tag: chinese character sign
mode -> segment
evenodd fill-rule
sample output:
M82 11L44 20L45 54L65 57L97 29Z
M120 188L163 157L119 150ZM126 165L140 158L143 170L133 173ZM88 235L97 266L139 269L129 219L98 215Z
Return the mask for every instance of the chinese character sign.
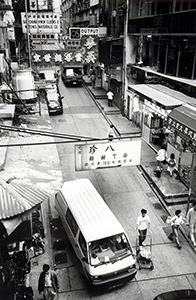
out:
M77 171L81 170L85 170L101 168L107 167L122 166L127 166L140 165L141 151L141 139L136 138L130 141L114 142L107 142L90 144L76 145L75 148L75 153L76 169Z

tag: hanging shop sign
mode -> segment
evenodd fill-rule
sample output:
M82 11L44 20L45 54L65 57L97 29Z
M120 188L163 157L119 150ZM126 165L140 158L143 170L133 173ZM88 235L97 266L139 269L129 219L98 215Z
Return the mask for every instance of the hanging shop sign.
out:
M87 27L83 28L75 27L71 27L69 30L69 38L73 40L79 40L83 37L81 36L97 36L102 37L106 35L106 27L100 27L96 28L92 27L93 28Z
M98 60L98 37L92 36L83 36L81 40L81 47L79 48L73 49L65 48L67 49L61 51L55 50L32 50L31 54L32 60L32 64L37 65L35 64L41 65L39 64L46 66L50 64L58 64L62 63L71 64L83 64L96 63Z
M60 33L60 17L59 13L45 12L35 12L29 13L26 17L26 13L22 12L21 15L22 29L23 33L27 33L27 27L28 25L29 32L30 34L47 33L51 33L55 34L56 33Z
M176 131L182 134L187 137L187 138L192 140L196 142L196 132L191 129L185 125L181 123L176 120L175 120L170 117L168 117L168 126L174 127Z
M43 10L47 10L49 9L49 5L47 0L31 0L29 1L30 3L30 10L32 11Z
M144 99L144 103L147 107L151 108L154 112L161 116L165 118L167 118L167 114L165 109L162 108L158 105L146 99ZM168 112L169 113L171 110L168 111Z
M88 144L78 145L75 146L75 153L76 169L77 171L102 168L108 167L123 166L127 166L140 165L141 149L141 139L136 138L130 141L124 141L118 142L114 141L112 142Z

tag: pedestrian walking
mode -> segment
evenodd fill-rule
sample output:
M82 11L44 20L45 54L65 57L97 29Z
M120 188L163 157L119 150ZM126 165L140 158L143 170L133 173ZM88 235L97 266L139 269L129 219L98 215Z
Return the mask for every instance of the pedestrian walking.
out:
M92 88L94 89L95 88L96 78L95 70L94 69L92 65L90 68L88 78L89 76L92 84Z
M148 215L147 214L147 210L145 209L141 209L141 214L137 219L137 227L139 238L139 246L145 246L145 244L144 242L146 238L147 234L147 230L151 231L150 230L150 225L151 221Z
M166 161L167 157L167 154L164 146L162 144L161 148L157 153L156 159L160 168L161 168L161 170L163 169L163 165Z
M186 217L186 223L189 227L189 231L190 237L194 247L196 247L195 235L196 229L196 199L193 203L193 207L189 209Z
M108 101L108 106L111 107L114 105L112 104L113 102L113 96L114 96L113 92L109 90L107 93Z
M183 248L182 247L180 244L179 237L179 227L180 225L185 223L182 216L182 212L181 210L177 210L176 209L175 214L173 217L169 217L167 218L167 222L171 224L172 231L168 237L169 239L173 241L173 237L174 237L177 245L178 250L179 249Z
M94 72L93 72L90 77L92 83L92 87L94 90L96 81L96 76Z
M167 165L167 170L169 173L171 178L173 175L173 173L176 167L176 161L174 153L171 153L170 157L167 161L168 167Z
M55 271L51 270L50 271L50 267L48 264L44 264L43 266L43 270L40 275L38 283L38 289L39 293L43 292L44 299L47 300L52 300L57 299L59 287L58 279L56 274Z
M108 129L108 134L107 134L110 142L111 141L112 141L114 137L114 128L113 130L114 126L114 125L111 124L109 130Z
M94 69L93 66L91 66L89 72L88 77L89 77L94 73Z

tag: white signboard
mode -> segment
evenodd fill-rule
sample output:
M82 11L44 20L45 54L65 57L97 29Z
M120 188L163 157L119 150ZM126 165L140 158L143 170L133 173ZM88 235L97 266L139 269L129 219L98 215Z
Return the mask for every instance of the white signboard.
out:
M81 170L85 170L101 168L119 166L123 166L140 165L141 151L141 138L136 138L130 141L120 141L104 142L100 143L100 142L89 144L75 145L75 151L76 169L77 171Z
M105 36L107 32L106 27L97 27L99 28L91 27L93 28L87 27L83 28L77 27L73 27L69 28L69 38L71 39L75 39L77 40L82 38L82 36L92 36L92 35L96 36L101 37Z
M22 26L23 33L27 33L27 21L28 23L29 28L29 32L30 34L49 33L51 34L60 33L60 17L58 13L47 12L42 13L40 12L36 12L28 13L28 22L26 17L26 13L22 12L21 14Z

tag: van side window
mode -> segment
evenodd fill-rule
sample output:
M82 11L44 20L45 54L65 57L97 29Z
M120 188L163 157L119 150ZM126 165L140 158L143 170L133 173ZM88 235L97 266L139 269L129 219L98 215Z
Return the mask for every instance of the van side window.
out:
M68 209L66 215L66 219L72 232L73 232L74 236L76 236L78 228L78 226L69 208Z
M82 253L83 251L85 258L87 255L87 246L86 242L82 233L80 231L79 238L79 243L81 250L82 248Z

